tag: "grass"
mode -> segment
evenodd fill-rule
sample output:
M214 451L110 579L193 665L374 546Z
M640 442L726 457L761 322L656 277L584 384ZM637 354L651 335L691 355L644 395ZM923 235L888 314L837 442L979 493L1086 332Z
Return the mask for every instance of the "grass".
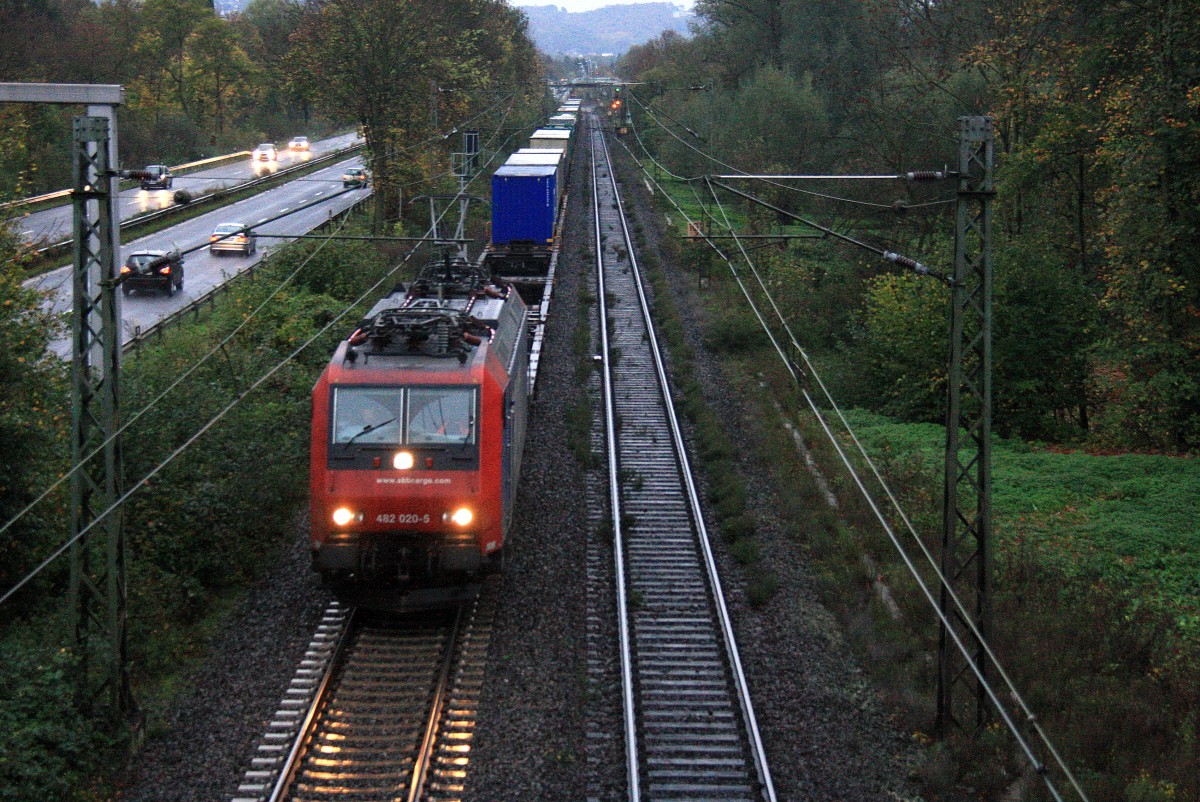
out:
M1104 455L1068 451L997 439L993 446L993 489L994 525L999 555L1031 547L1043 563L1068 577L1097 577L1131 586L1147 600L1176 611L1183 634L1200 639L1200 492L1200 459L1138 454ZM938 466L936 478L939 483L944 431L939 425L896 423L873 413L853 409L846 415L866 447L885 460L905 459Z
M1094 802L1200 799L1200 496L1200 459L1141 454L1104 455L998 439L993 444L996 649L1018 687ZM917 770L928 798L1040 799L1035 789L1022 791L1012 784L1024 765L1007 733L995 727L934 742L927 734L933 721L937 632L934 615L813 419L804 414L798 426L840 502L836 510L829 509L782 427L759 426L754 442L739 443L776 476L780 511L797 548L808 555L824 602L837 615L883 697L925 747L925 764ZM944 429L937 425L900 423L871 412L851 409L846 415L935 554L940 540ZM763 345L727 271L714 270L703 300L707 344L716 352L737 391L768 421L803 406L777 358ZM768 555L748 568L752 601L758 604L772 582ZM685 187L666 186L692 219L703 219L700 207ZM725 532L740 560L754 556L733 518ZM895 619L875 589L882 580L901 615ZM686 225L674 208L665 209L677 235ZM681 262L699 270L700 259Z

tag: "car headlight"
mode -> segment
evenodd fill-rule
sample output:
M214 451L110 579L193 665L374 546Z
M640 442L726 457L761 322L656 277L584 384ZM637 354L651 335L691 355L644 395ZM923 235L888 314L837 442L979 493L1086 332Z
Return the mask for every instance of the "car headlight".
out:
M357 516L353 511L346 507L338 507L332 514L332 521L338 526L345 526L354 520Z

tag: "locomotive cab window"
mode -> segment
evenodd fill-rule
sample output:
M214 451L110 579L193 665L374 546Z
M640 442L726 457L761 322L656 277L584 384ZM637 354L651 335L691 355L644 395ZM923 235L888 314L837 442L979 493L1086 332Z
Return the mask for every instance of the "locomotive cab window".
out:
M351 443L400 445L403 415L402 408L403 395L401 388L349 387L340 387L335 390L333 406L332 425L333 442L343 444Z
M472 387L394 387L361 386L334 388L331 437L334 444L440 446L473 444L476 440L476 389Z
M468 387L444 387L414 388L408 390L407 406L408 410L406 443L411 445L434 444L467 444L475 442L475 390Z

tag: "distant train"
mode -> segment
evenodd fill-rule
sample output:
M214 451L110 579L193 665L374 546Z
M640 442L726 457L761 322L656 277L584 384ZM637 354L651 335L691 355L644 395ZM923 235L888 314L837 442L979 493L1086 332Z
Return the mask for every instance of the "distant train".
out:
M492 242L474 265L447 257L426 267L414 281L382 298L339 347L313 389L310 482L312 560L325 585L358 603L383 604L398 590L460 585L499 567L513 515L525 435L531 384L531 345L548 302L557 248L557 230L572 128L540 129L531 140L532 155L520 151L493 175ZM532 310L523 299L518 285L537 289Z

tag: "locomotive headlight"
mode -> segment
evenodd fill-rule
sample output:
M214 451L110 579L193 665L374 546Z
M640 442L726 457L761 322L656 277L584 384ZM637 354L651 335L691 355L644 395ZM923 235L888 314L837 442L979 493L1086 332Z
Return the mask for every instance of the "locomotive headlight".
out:
M473 520L474 516L472 511L468 507L463 507L456 510L448 516L453 523L460 527L467 527Z
M345 526L355 519L355 513L347 507L338 507L332 514L332 521L338 526Z
M410 452L402 451L395 454L393 460L394 468L398 470L405 470L412 469L414 465L414 455Z

